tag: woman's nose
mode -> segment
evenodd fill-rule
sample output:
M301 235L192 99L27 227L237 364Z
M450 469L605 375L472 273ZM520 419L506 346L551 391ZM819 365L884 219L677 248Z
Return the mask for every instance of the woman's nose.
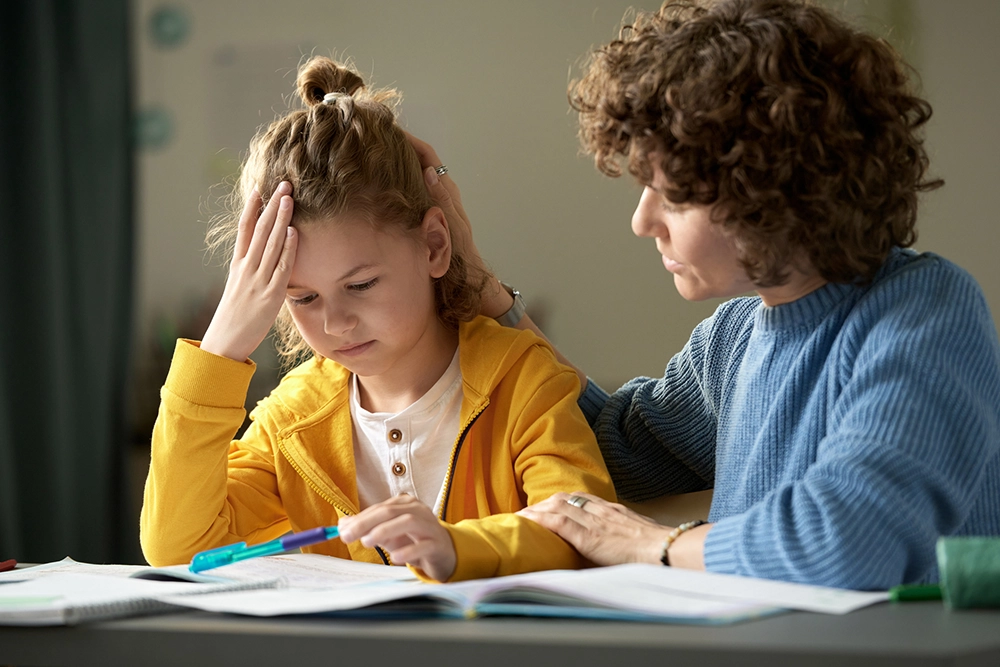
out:
M658 203L659 194L649 186L645 187L632 217L631 226L634 234L639 237L658 237L663 235L665 227L657 215L660 210Z

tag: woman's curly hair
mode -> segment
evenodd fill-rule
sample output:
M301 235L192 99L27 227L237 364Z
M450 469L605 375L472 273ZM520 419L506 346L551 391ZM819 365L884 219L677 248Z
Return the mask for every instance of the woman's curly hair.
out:
M377 230L397 228L407 231L418 229L432 201L427 192L417 154L396 122L395 108L400 95L393 89L368 90L356 70L325 57L312 57L299 68L296 87L305 108L292 110L254 136L237 185L229 198L226 213L215 219L206 238L210 251L222 251L230 261L243 205L256 187L265 203L281 181L290 181L295 202L293 225L333 224L332 219L346 213L364 218ZM450 267L444 276L434 282L438 317L447 327L456 328L460 322L472 320L480 312L480 294L489 277L478 265L470 262L453 246ZM295 327L287 308L283 306L275 324L276 349L288 366L311 352Z
M621 161L642 184L651 184L654 159L669 183L663 194L674 203L716 204L715 216L732 234L749 277L760 288L784 283L793 262L803 255L825 280L842 283L871 281L892 247L914 244L918 193L939 187L943 181L926 179L929 162L921 132L931 115L931 106L909 90L908 67L885 41L860 32L825 10L800 0L724 0L713 3L667 1L657 13L641 13L611 42L590 55L581 79L570 84L569 98L580 119L579 137L585 150L594 154L597 168L609 176L621 176Z

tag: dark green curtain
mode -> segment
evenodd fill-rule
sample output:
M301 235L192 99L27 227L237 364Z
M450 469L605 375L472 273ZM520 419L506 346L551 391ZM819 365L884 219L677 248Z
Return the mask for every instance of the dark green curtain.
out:
M130 125L130 74L128 0L16 0L5 3L0 20L0 364L0 557L40 563L68 556L87 562L128 562L136 552L134 527L126 525L125 458L127 450L124 408L132 297L132 167Z

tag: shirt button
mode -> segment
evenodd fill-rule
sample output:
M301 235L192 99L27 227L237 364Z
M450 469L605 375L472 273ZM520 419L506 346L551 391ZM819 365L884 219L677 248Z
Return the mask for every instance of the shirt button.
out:
M393 474L397 476L401 476L405 474L406 468L404 464L400 462L393 463L392 470Z
M398 429L393 429L389 431L388 436L389 441L393 443L399 443L402 439L402 432Z

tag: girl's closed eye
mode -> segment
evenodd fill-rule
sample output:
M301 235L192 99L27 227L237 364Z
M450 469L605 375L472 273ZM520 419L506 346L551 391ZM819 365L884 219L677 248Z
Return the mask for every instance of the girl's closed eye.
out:
M376 277L362 283L352 284L347 288L353 291L360 292L366 291L370 289L376 285L379 279Z
M317 298L317 294L311 294L301 297L297 297L287 296L287 299L290 304L294 306L303 306L307 305L312 302Z

